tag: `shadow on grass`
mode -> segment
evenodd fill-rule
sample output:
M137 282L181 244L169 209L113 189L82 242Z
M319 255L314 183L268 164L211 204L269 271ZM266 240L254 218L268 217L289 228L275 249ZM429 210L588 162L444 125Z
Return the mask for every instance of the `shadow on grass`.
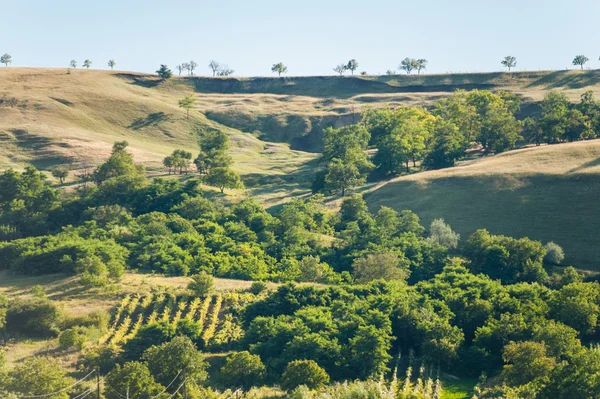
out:
M581 71L566 70L562 71L557 71L549 73L545 75L526 86L529 88L538 87L542 86L551 89L562 87L573 89L577 89L600 83L600 70L592 70L594 71L585 70Z
M138 130L147 127L152 126L156 126L161 123L171 121L171 116L162 112L149 113L145 118L139 118L134 121L127 127L134 130Z
M574 173L583 171L586 169L592 168L598 166L600 166L600 157L596 159L583 164L579 166L568 171L566 172L569 173Z
M517 238L526 236L543 242L554 241L563 247L566 255L565 262L581 269L600 270L600 253L597 248L597 227L600 223L600 213L596 212L597 206L595 199L600 197L600 175L579 173L562 175L530 175L502 174L478 176L455 176L435 179L407 180L401 179L387 184L372 192L364 194L371 211L375 212L383 205L399 210L410 209L420 217L422 224L427 225L435 218L444 218L465 239L475 230L484 228L495 234L503 234Z

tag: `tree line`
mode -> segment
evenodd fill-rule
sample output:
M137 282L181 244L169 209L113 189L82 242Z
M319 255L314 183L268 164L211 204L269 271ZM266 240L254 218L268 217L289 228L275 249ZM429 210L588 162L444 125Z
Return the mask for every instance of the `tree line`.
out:
M552 91L547 94L540 105L539 115L520 120L516 119L522 101L514 94L503 91L496 93L485 90L476 90L469 92L459 90L449 97L436 102L431 110L421 107L401 106L397 108L366 109L359 123L335 129L330 127L324 131L324 145L321 170L317 172L313 185L313 192L339 192L343 196L348 188L363 185L368 178L393 176L403 172L409 173L412 168L438 169L452 166L466 155L468 149L478 144L486 153L498 154L527 144L556 143L597 138L600 134L600 103L595 100L592 91L582 94L580 103L572 105L564 93Z

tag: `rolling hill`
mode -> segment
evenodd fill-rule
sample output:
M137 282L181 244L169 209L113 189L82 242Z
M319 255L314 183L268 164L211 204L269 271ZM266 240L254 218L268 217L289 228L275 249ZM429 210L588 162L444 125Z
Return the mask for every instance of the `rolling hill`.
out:
M554 241L563 247L566 253L565 264L573 264L579 268L600 270L600 251L598 247L597 227L600 223L597 200L600 196L600 140L526 148L467 162L453 168L424 172L397 178L384 183L365 195L371 209L376 209L383 205L398 209L411 209L419 215L424 223L428 224L435 218L443 218L464 237L478 229L485 228L492 233L520 237L526 236L546 242Z
M396 106L401 104L431 106L435 100L449 95L456 89L509 90L523 98L522 114L536 113L538 103L549 90L560 90L575 102L584 91L591 90L600 98L600 71L564 71L429 75L257 78L236 78L176 77L163 83L154 75L111 71L24 68L0 68L0 169L31 164L44 171L63 163L76 170L86 164L94 166L107 157L114 140L127 140L137 161L146 166L150 176L164 176L161 159L178 147L196 151L197 132L214 127L228 132L232 145L230 151L250 193L267 206L276 205L292 197L307 194L318 162L323 128L357 122L364 107ZM595 230L600 218L594 211L599 192L600 142L594 141L519 150L466 163L456 168L407 176L368 189L367 199L372 209L386 204L398 209L413 209L427 223L437 217L443 217L464 236L478 228L487 228L492 232L557 241L567 252L567 262L582 268L600 269L600 254L595 248ZM193 92L197 101L189 119L178 106L178 100Z

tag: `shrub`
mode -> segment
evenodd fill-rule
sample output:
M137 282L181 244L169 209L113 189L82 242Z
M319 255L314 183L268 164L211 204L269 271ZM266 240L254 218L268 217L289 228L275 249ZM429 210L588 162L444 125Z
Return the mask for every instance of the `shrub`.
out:
M190 289L195 295L202 296L208 295L212 290L214 285L214 277L205 272L200 273L195 275L191 277L192 281L188 285L188 289Z
M460 235L454 232L449 225L445 223L443 219L436 219L431 222L429 234L428 242L436 243L449 249L453 249L457 248Z
M546 250L546 254L544 257L544 262L548 264L555 265L559 265L564 259L564 252L562 248L557 244L553 242L548 242L544 247Z
M67 376L66 371L61 368L54 359L42 357L29 357L9 371L6 388L9 392L30 396L40 395L44 396L49 392L60 392L51 396L50 399L68 399L69 397L66 391L72 384L73 380Z
M258 355L251 354L247 351L232 353L227 359L225 364L221 369L221 373L226 381L226 384L232 387L240 387L246 390L259 384L264 376L265 371L265 367Z
M99 369L100 373L104 375L110 371L114 366L119 358L120 350L113 345L109 345L105 346L101 346L95 347L86 352L80 363L85 372L90 372L95 369Z
M51 301L37 298L30 299L17 299L10 303L6 317L6 327L8 332L22 334L27 336L40 337L56 336L59 332L58 325L61 315L60 311Z
M67 349L75 347L79 350L83 349L86 339L85 330L81 328L70 328L60 333L59 338L59 344L62 349Z
M289 391L293 390L301 385L305 385L310 389L318 389L329 382L330 378L326 371L319 366L314 360L295 360L288 364L285 371L282 376L281 381L281 387L285 390Z
M253 282L249 290L252 294L258 295L268 289L267 283L263 281L255 281L257 282Z

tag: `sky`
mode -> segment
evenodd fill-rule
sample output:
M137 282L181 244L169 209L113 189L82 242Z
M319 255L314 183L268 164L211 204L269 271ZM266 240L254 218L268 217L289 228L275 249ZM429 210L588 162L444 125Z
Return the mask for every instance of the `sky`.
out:
M10 53L15 67L67 67L73 58L81 65L85 59L93 60L92 68L108 69L107 61L114 58L117 70L153 72L163 63L175 71L176 64L193 60L199 64L196 75L211 75L208 62L215 60L235 70L234 76L270 76L272 63L281 62L288 66L288 75L332 75L334 66L353 58L359 62L358 72L382 74L389 70L398 70L400 61L406 57L428 59L427 73L502 71L501 60L508 55L516 56L518 62L516 70L541 70L573 68L571 62L575 55L585 54L590 60L586 68L600 68L600 29L598 25L600 1L596 0L354 0L339 1L323 0L284 1L246 0L212 1L120 0L0 0L0 15L3 27L0 39L0 54Z

